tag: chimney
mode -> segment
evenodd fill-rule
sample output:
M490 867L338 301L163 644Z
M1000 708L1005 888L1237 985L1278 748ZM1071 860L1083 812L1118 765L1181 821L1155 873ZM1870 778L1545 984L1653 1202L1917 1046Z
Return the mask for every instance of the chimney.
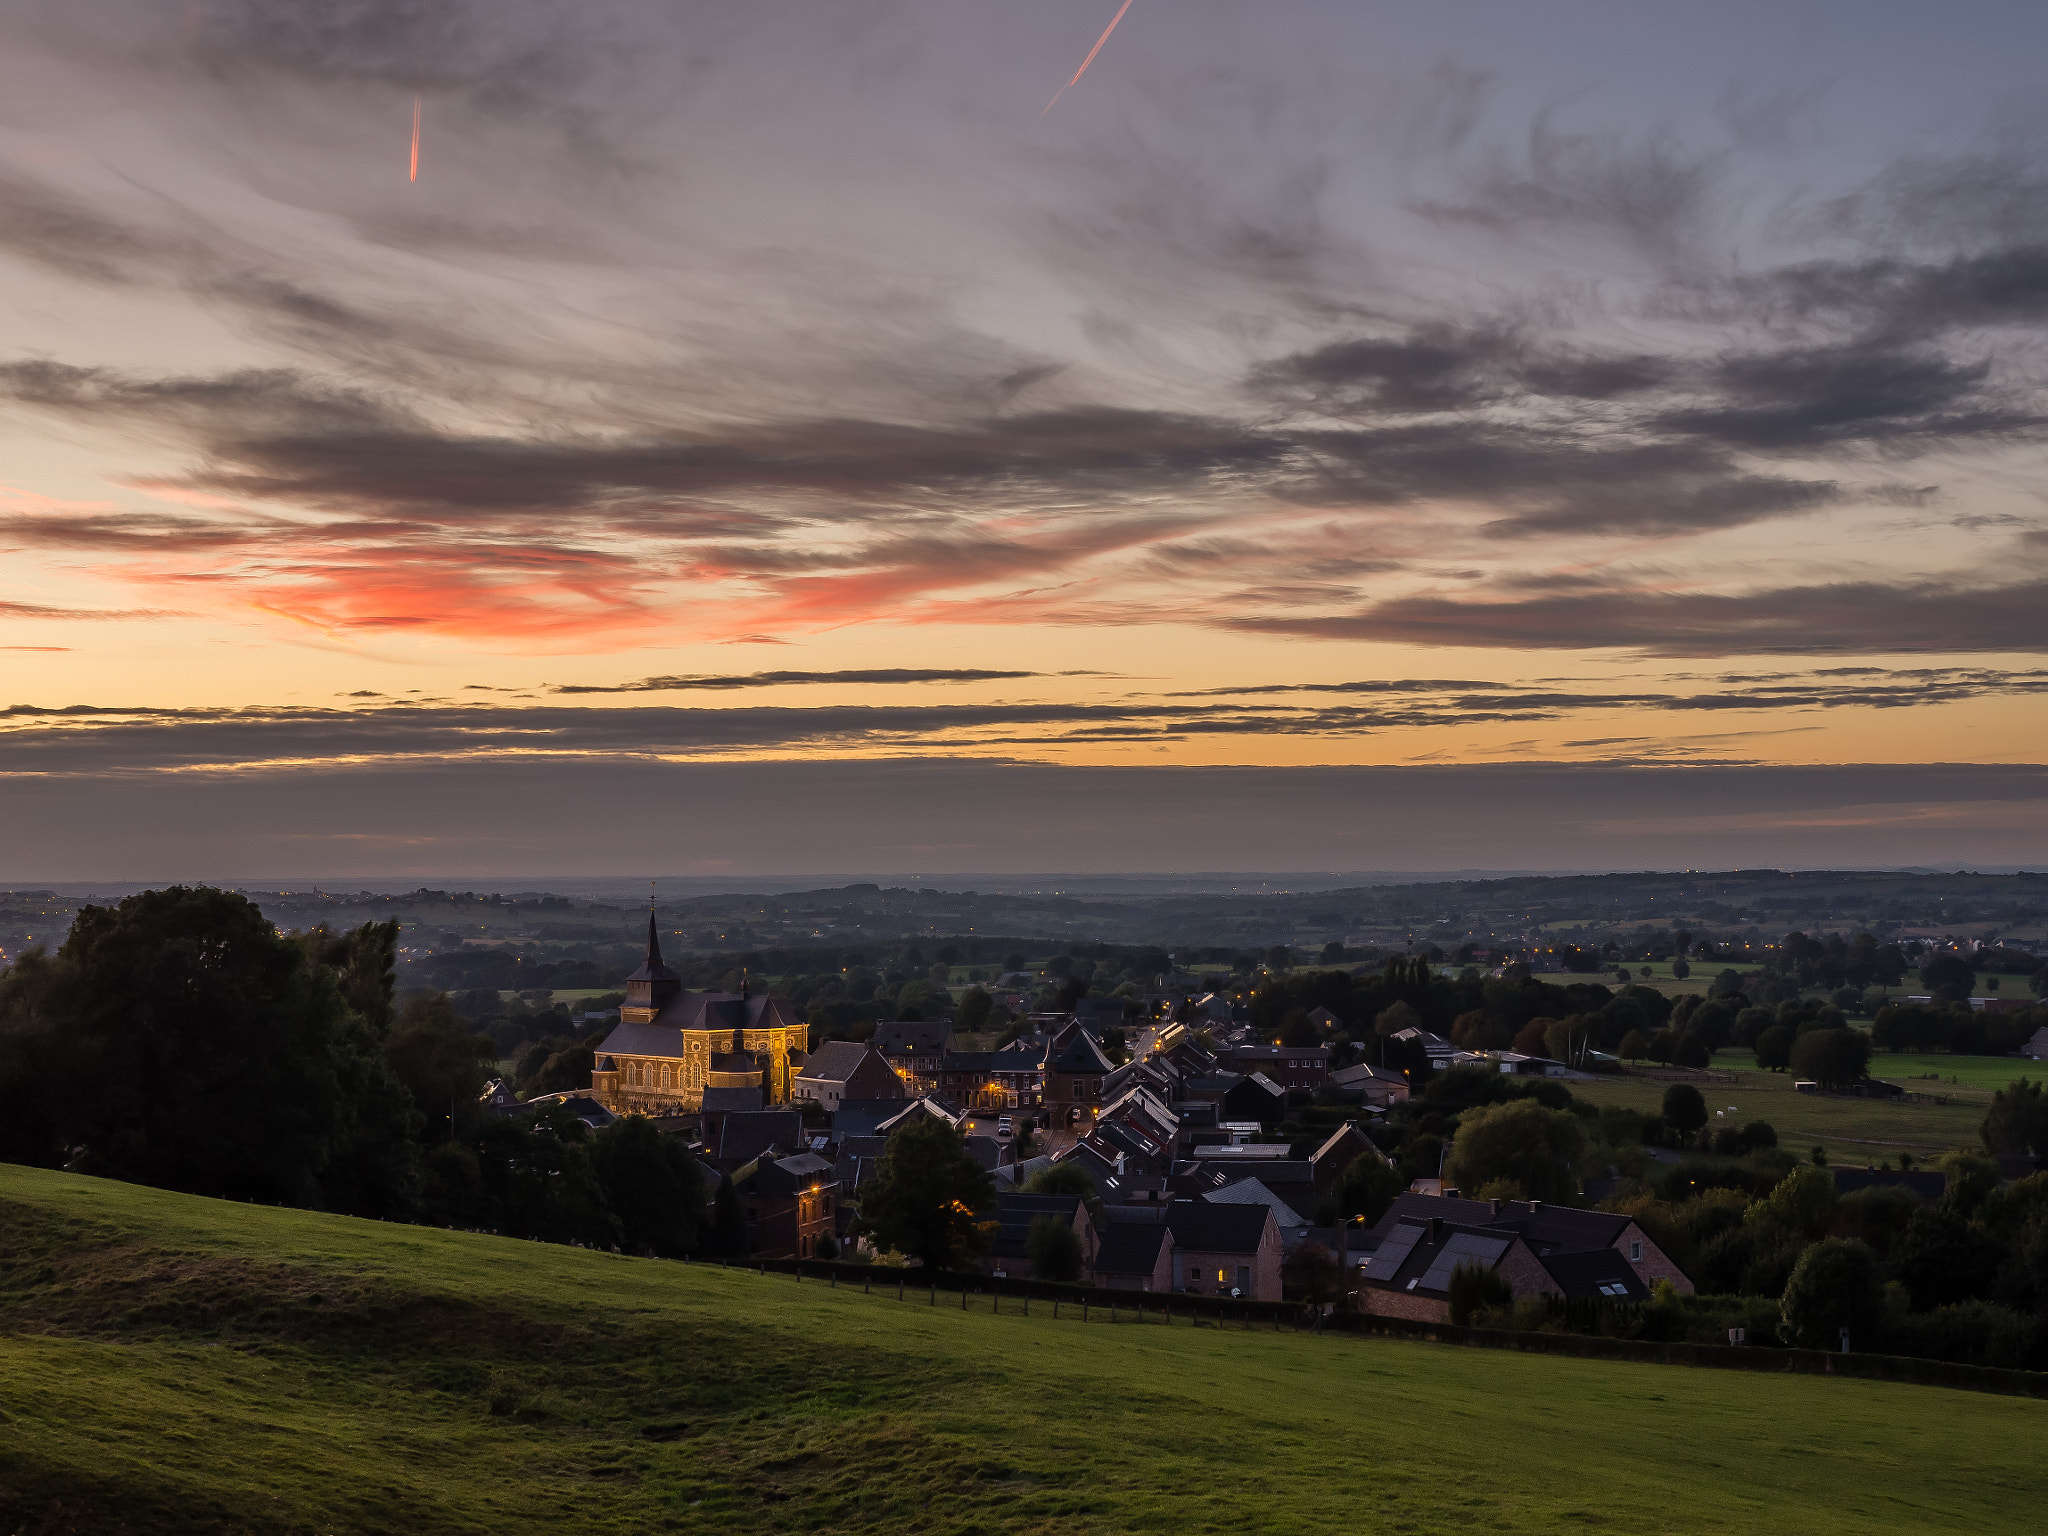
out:
M1491 1214L1496 1217L1500 1214L1502 1206L1502 1200L1498 1197L1492 1197L1489 1202Z
M1533 1217L1539 1214L1542 1204L1541 1200L1531 1199L1526 1202L1527 1211L1529 1216Z
M1433 1216L1428 1219L1427 1242L1433 1246L1441 1242L1443 1223L1441 1219Z

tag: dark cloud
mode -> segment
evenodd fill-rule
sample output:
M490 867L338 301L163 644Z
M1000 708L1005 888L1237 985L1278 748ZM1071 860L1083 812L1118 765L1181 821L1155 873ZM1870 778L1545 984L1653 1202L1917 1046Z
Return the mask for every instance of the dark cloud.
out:
M0 711L0 773L140 773L210 767L297 766L334 760L459 761L538 755L583 759L721 755L756 752L859 752L1023 746L1042 750L1075 741L1170 742L1233 737L1355 738L1391 729L1557 721L1590 714L1804 713L1848 708L1893 709L2048 695L2048 670L1925 669L1830 681L1815 673L1728 679L1712 690L1561 688L1417 678L1330 684L1276 684L1092 703L1054 703L761 706L723 708L455 705L428 700L371 704L382 696L363 690L347 697L367 701L353 708L196 709L16 706ZM1663 750L1689 758L1726 748L1727 735L1671 738Z
M1987 398L1988 362L1961 363L1929 352L1884 346L1850 346L1731 356L1712 366L1713 402L1668 411L1647 423L1653 428L1713 439L1737 448L1761 451L1810 451L1839 443L1876 441L1894 455L1914 450L1927 442L2039 431L2048 419L2037 412L2011 408Z
M1302 637L1489 648L1620 649L1671 657L1759 654L1922 654L2048 651L2048 582L1976 588L1935 584L1889 586L1865 582L1776 589L1740 595L1619 591L1502 602L1466 601L1425 596L1395 599L1355 613L1322 617L1251 617L1218 619L1222 627Z
M1504 234L1557 233L1598 236L1663 263L1692 257L1710 223L1715 197L1728 165L1725 151L1691 147L1667 130L1638 135L1608 131L1574 133L1561 128L1559 113L1545 110L1533 119L1523 144L1515 151L1501 150L1451 198L1412 200L1411 209L1440 223L1490 229Z
M547 691L564 695L676 691L715 691L791 685L828 684L845 685L951 683L1040 678L1049 674L1027 671L972 669L928 669L890 668L829 671L776 671L723 675L701 674L653 677L618 685L559 685Z

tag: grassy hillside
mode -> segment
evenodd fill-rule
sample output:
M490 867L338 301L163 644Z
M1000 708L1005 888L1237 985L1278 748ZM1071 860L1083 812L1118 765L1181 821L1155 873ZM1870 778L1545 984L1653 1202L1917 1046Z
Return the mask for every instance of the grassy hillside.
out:
M2044 1404L1928 1388L1535 1357L1412 1343L1093 1322L931 1307L823 1284L186 1197L0 1165L0 1532L880 1531L1263 1532L1621 1529L1658 1532L1972 1532L2037 1529Z

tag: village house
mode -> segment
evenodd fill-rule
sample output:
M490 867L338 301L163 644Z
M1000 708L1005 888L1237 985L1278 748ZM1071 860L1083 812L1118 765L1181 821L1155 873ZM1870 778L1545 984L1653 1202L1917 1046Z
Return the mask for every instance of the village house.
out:
M1055 1037L1047 1053L1043 1073L1043 1101L1049 1126L1084 1135L1093 1124L1101 1107L1104 1081L1116 1070L1094 1035L1077 1021Z
M1364 1104L1380 1108L1407 1101L1410 1095L1410 1087L1405 1075L1382 1068L1362 1064L1330 1073L1329 1084L1348 1095L1356 1093Z
M1171 1228L1162 1220L1140 1221L1117 1221L1103 1227L1093 1266L1096 1286L1112 1290L1169 1294L1174 1288L1174 1242Z
M944 1056L953 1049L954 1031L951 1020L902 1020L878 1023L871 1043L898 1073L908 1094L916 1096L933 1091L937 1086L937 1075Z
M1518 1237L1531 1255L1546 1262L1557 1256L1610 1251L1618 1255L1639 1284L1628 1294L1646 1294L1660 1280L1667 1280L1682 1294L1692 1294L1695 1285L1679 1266L1669 1258L1630 1216L1533 1201L1483 1201L1409 1192L1400 1194L1359 1246L1372 1252L1367 1277L1378 1286L1389 1282L1393 1255L1382 1261L1386 1242L1403 1225L1436 1221L1485 1235ZM1411 1278L1410 1269L1401 1269L1401 1281Z
M904 1082L885 1057L868 1043L830 1040L809 1053L795 1077L792 1096L797 1102L814 1103L829 1112L836 1111L843 1100L868 1100L907 1097Z
M947 1052L941 1059L936 1076L940 1094L972 1111L1038 1110L1043 1098L1043 1055L1037 1052L1015 1050L991 1052Z
M1492 1270L1508 1287L1514 1299L1539 1296L1642 1301L1651 1293L1638 1269L1612 1246L1544 1251L1518 1230L1455 1223L1435 1217L1397 1219L1365 1263L1359 1295L1364 1311L1429 1323L1450 1321L1449 1286L1457 1269L1470 1266Z
M782 1157L764 1156L737 1169L731 1176L747 1221L751 1252L757 1257L806 1259L819 1256L819 1240L835 1235L838 1180L833 1164L817 1154L806 1152Z
M1258 1301L1277 1301L1282 1298L1280 1227L1271 1208L1264 1204L1219 1204L1193 1200L1174 1200L1166 1209L1165 1219L1174 1239L1175 1289L1186 1293L1227 1296L1235 1293Z
M1224 1055L1222 1064L1229 1070L1246 1075L1260 1073L1283 1088L1317 1088L1327 1080L1329 1073L1330 1047L1292 1047L1281 1045L1247 1044L1234 1047Z

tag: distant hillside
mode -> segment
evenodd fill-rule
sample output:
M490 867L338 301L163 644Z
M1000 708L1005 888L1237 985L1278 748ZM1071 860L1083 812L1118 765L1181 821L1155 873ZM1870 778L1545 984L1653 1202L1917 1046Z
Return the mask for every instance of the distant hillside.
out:
M2040 1404L2021 1399L1829 1378L1693 1371L1368 1340L1094 1322L952 1309L783 1278L209 1200L0 1164L0 1530L45 1533L327 1532L1026 1532L1651 1529L1674 1533L2025 1530L2036 1525Z

